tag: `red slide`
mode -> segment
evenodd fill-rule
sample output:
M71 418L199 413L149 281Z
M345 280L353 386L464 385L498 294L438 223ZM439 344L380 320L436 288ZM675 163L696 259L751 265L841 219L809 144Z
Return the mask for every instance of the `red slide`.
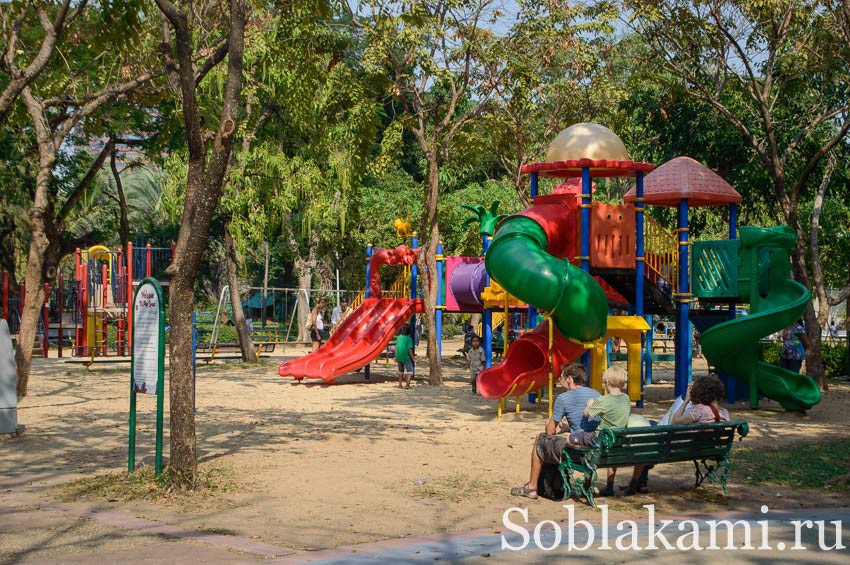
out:
M486 398L495 399L507 396L519 396L548 386L549 366L548 354L549 322L545 321L531 332L525 334L509 346L503 362L483 371L477 376L477 391ZM555 329L553 343L553 374L557 380L561 367L578 359L585 351L584 347L564 337Z
M379 355L407 320L416 313L422 313L424 309L422 300L381 298L370 298L364 300L359 307L344 320L328 341L317 350L296 359L285 361L279 366L279 376L291 376L299 380L306 378L320 379L326 382L333 382L337 377L365 366Z

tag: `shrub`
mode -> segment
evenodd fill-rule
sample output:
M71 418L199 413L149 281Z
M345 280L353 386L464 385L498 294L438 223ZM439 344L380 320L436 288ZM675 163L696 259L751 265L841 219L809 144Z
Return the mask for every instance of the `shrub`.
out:
M850 374L850 364L848 361L848 349L847 345L837 345L822 343L822 355L824 364L825 374L827 378L835 378Z
M760 359L766 363L778 365L781 351L781 344L777 342L772 342L768 344L762 344L761 348Z

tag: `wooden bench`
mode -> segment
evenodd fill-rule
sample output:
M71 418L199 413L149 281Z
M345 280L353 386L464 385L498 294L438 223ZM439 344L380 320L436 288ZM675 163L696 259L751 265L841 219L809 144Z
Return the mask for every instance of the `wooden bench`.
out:
M738 419L725 422L647 427L606 429L597 434L596 445L592 448L584 449L565 447L561 463L558 468L564 481L564 501L571 496L584 497L592 507L596 507L593 491L597 476L597 469L613 467L629 467L641 464L651 465L674 462L693 461L695 468L695 488L705 481L718 482L728 496L727 479L730 462L730 451L737 431L740 440L749 433L747 421Z

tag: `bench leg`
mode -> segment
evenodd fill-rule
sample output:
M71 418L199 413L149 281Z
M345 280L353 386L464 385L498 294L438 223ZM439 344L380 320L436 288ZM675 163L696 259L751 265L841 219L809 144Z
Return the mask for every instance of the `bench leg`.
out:
M728 473L730 466L730 460L728 452L719 464L722 469L719 479L720 484L726 496L730 495L729 494L727 484L727 479Z
M699 461L695 460L693 461L695 468L695 482L694 487L697 488L701 486L705 480L709 479L710 475L714 472L715 466L708 463L704 460Z
M595 468L585 472L585 479L581 486L582 493L592 508L597 508L594 497L594 492L597 475Z
M706 481L719 483L724 491L724 494L728 496L727 478L730 465L730 460L728 454L725 454L722 460L709 462L705 460L698 461L694 460L693 462L695 466L695 487L698 487Z
M568 453L565 451L562 462L559 465L559 470L562 476L564 483L564 500L574 495L579 500L583 496L592 508L596 508L593 491L597 476L596 469L584 462L580 465L574 465ZM578 473L578 477L573 476L574 471Z

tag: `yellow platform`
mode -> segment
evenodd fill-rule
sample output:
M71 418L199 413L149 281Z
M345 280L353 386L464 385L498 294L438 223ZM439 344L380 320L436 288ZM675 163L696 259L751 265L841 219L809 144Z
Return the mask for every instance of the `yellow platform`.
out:
M485 307L497 309L505 308L507 298L507 306L510 308L524 308L528 305L517 298L507 293L503 287L495 280L491 279L490 286L486 287L481 295Z
M590 387L602 392L602 374L608 368L606 346L607 341L613 337L618 337L624 340L627 346L628 393L630 400L637 401L641 399L641 339L643 334L651 328L642 316L609 316L607 331L603 338L597 341L590 347L591 359Z

